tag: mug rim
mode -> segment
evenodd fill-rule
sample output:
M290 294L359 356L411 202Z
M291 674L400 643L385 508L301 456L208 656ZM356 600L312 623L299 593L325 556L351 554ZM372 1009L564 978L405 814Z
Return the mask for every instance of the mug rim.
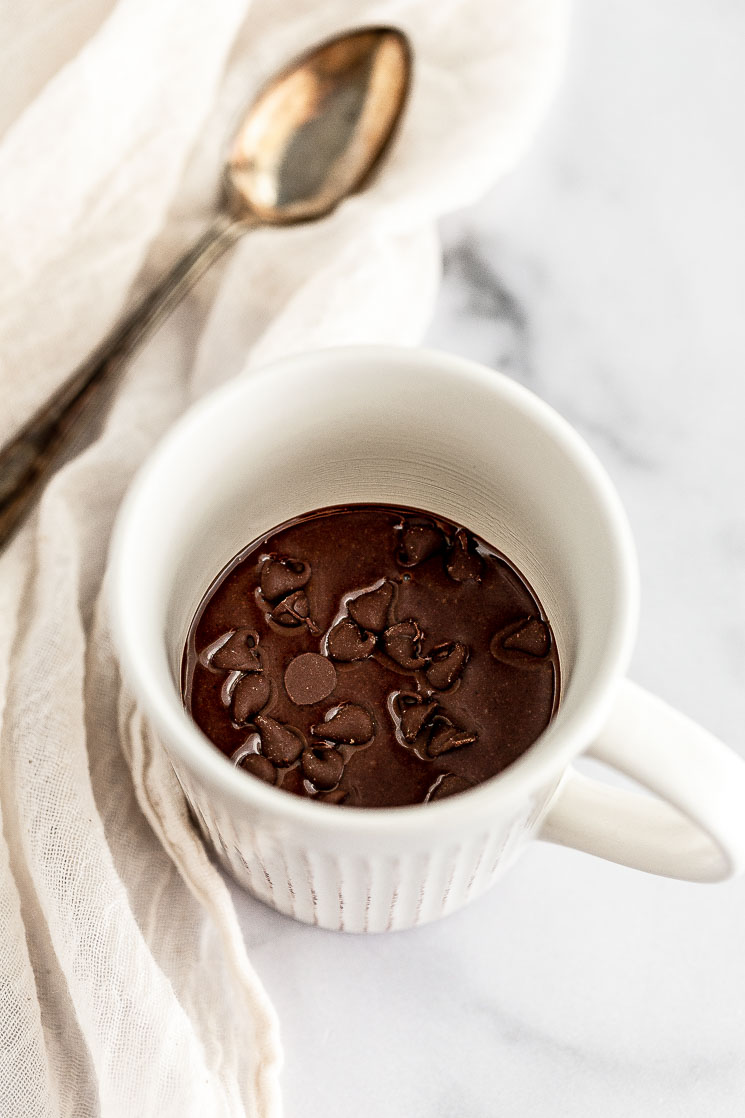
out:
M500 372L458 355L423 347L365 344L308 350L281 357L232 380L190 406L151 451L133 479L118 512L111 540L107 577L107 593L111 631L124 676L163 741L161 745L218 794L275 817L319 830L353 829L378 832L401 828L448 827L466 815L487 817L505 801L524 800L547 780L547 772L560 773L600 730L614 695L614 687L628 666L637 628L639 597L638 565L630 526L618 494L604 467L581 435L557 411L530 390ZM128 584L128 552L137 534L138 513L151 485L156 483L161 464L188 448L193 432L267 379L293 373L318 361L346 365L363 355L386 363L402 361L421 370L436 367L439 372L476 383L516 406L551 438L578 469L606 519L606 526L617 561L611 590L615 599L614 618L581 705L564 720L553 720L535 742L507 768L473 788L437 802L375 809L313 802L252 779L231 765L185 711L176 688L167 695L144 665L148 657L138 646L136 611Z

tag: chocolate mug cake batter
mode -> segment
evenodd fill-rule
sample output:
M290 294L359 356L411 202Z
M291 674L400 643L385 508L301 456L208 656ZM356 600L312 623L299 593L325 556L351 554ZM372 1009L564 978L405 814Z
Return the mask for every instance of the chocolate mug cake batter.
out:
M223 753L247 773L291 793L334 804L379 807L426 802L461 792L500 772L526 750L548 725L558 701L559 663L551 628L542 606L522 576L505 556L464 528L425 512L381 505L352 505L315 511L272 530L233 559L210 587L191 625L183 657L183 700L198 726Z

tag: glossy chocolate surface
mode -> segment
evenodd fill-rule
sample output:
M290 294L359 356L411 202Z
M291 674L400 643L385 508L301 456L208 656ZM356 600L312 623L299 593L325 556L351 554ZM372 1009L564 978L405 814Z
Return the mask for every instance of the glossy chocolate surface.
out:
M559 662L549 622L533 591L507 558L461 526L420 511L380 505L358 505L319 510L275 529L243 550L216 579L200 606L189 633L183 660L183 701L200 728L228 758L254 776L292 793L351 806L379 807L418 803L456 794L500 772L532 744L549 723L558 698Z

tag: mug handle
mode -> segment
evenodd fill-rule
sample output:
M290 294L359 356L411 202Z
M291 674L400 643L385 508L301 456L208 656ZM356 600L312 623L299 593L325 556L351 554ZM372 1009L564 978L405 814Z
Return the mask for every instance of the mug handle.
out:
M697 882L719 882L745 869L745 766L738 756L697 724L630 681L622 681L609 719L587 755L607 764L646 787L654 796L611 786L568 769L546 814L538 837L650 873Z

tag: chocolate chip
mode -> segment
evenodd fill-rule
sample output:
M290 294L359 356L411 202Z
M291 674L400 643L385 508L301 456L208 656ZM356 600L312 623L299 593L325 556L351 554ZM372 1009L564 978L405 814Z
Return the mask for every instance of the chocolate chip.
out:
M249 628L239 628L230 634L227 640L223 643L211 654L208 649L207 660L211 666L220 670L229 671L260 671L262 665L259 651L256 647L259 642L259 637L257 632Z
M368 742L374 736L374 724L371 716L367 710L353 703L343 703L326 720L311 726L311 735L333 742L354 745Z
M318 653L308 652L295 657L286 668L284 676L284 687L291 701L297 705L310 705L322 701L334 690L337 680L336 670L330 660Z
M268 677L262 672L255 672L240 677L233 690L233 718L239 724L247 722L268 704L271 694L271 687Z
M278 783L284 793L285 792L299 796L307 796L307 791L301 767L297 765L293 767L280 770Z
M297 627L303 624L307 625L311 632L318 632L317 628L308 615L310 611L307 595L302 591L296 591L280 602L270 613L270 618L284 627Z
M301 754L304 747L304 743L299 733L291 727L285 725L268 716L258 714L254 720L256 726L260 733L262 753L276 765L286 766L295 762Z
M394 702L394 708L399 717L400 730L405 741L409 744L414 744L426 725L438 709L438 704L434 702L428 702L415 693L401 692Z
M427 746L427 752L430 757L437 757L443 754L473 743L477 740L477 734L471 732L458 730L446 717L438 715L434 719L430 736Z
M315 797L321 802L339 805L345 803L350 795L345 789L337 788L333 790L322 794Z
M535 657L544 657L548 655L551 645L550 635L547 624L540 619L530 618L517 630L505 638L503 642L503 648L519 651Z
M248 754L242 758L237 767L270 784L275 784L277 779L277 774L276 770L268 758L259 754Z
M376 638L374 634L364 633L351 618L343 618L330 631L328 637L328 652L332 659L341 662L350 662L365 659L370 656L376 646Z
M456 530L453 544L446 562L446 568L449 575L455 582L462 582L470 580L480 581L482 568L482 560L473 549L473 544L468 532L462 528Z
M383 635L383 646L389 658L402 667L408 670L416 670L425 667L428 661L421 656L421 650L420 645L423 635L416 622L412 619L407 619L390 627Z
M443 643L435 647L430 654L430 663L425 672L426 678L430 685L437 690L448 690L461 675L469 657L469 650L465 644L456 641Z
M401 565L409 567L415 566L427 560L440 551L443 547L445 540L441 531L428 521L417 522L411 521L405 521L400 530L399 545L397 553L397 559Z
M305 586L311 577L311 566L307 563L287 557L270 556L262 563L260 571L260 591L267 602L274 602Z
M362 629L374 632L380 632L386 628L394 588L391 582L385 581L380 587L362 594L348 602L348 612L352 619L359 624Z
M531 666L548 657L551 650L551 635L547 623L539 618L528 617L508 625L495 634L490 644L490 652L496 659L519 666Z
M302 767L305 777L317 788L323 790L329 790L335 787L341 778L344 768L344 761L340 752L334 748L314 746L305 749L302 755Z
M433 802L466 791L473 786L470 782L458 775L454 774L441 774L435 781L431 787L425 798L425 802Z

